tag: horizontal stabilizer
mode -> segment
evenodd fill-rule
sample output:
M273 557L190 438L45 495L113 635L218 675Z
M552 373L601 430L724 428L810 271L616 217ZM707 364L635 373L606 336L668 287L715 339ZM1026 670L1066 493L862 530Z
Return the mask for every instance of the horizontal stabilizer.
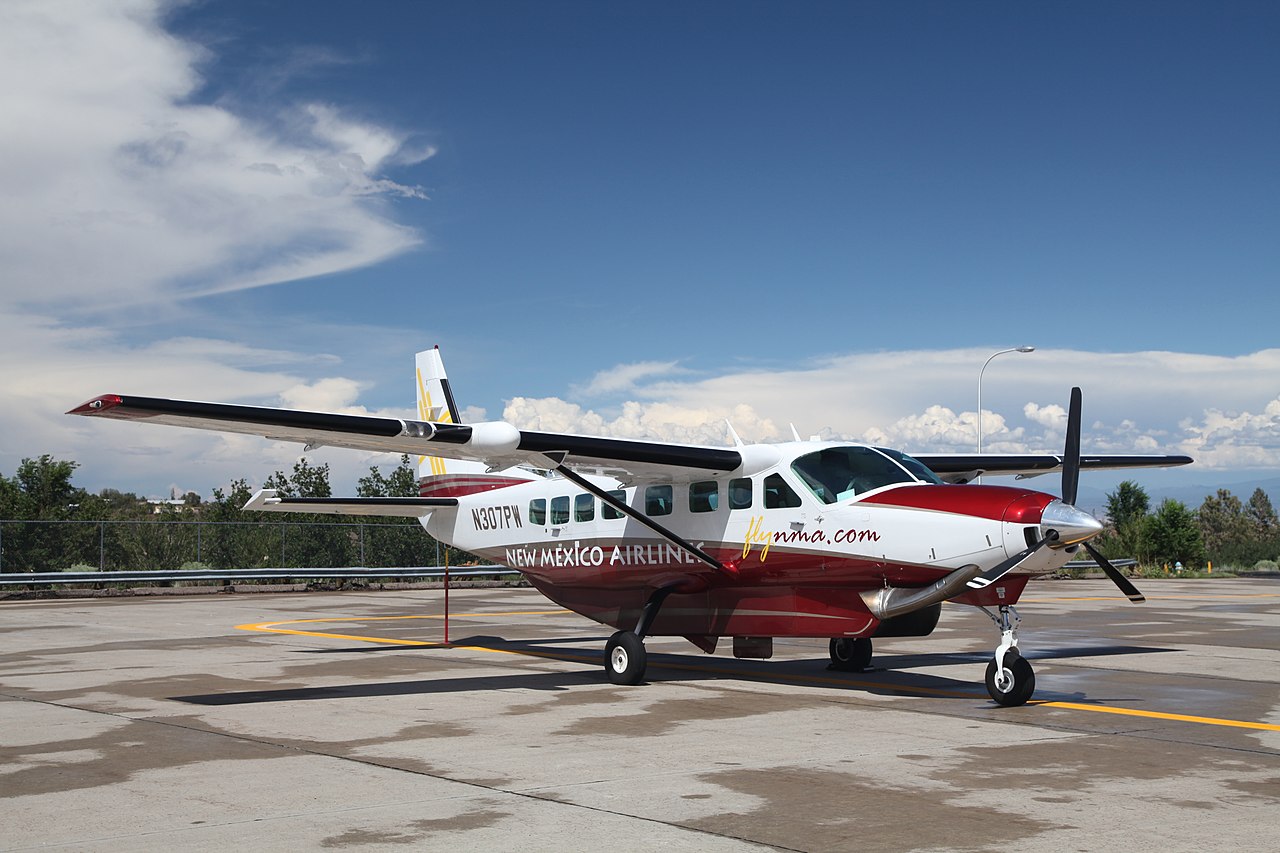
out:
M455 498L383 497L361 498L301 498L279 497L275 489L262 489L257 492L244 507L244 510L361 516L378 516L420 518L441 507L456 507L459 501Z

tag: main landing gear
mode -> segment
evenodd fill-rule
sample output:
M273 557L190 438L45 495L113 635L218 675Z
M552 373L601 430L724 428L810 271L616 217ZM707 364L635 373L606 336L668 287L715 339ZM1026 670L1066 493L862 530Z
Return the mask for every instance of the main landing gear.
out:
M1009 605L1000 605L998 616L986 609L982 609L1001 631L1001 641L986 669L985 683L989 694L994 701L1003 706L1016 706L1024 704L1028 701L1035 689L1035 678L1033 668L1020 654L1017 645L1017 625L1021 621L1015 609Z
M829 647L829 654L831 661L829 668L833 670L851 672L862 672L869 666L872 654L872 641L868 638L837 637L830 640Z
M643 641L667 596L675 590L672 586L653 590L646 602L634 631L620 630L613 634L607 642L605 650L605 670L612 683L622 685L635 685L643 680L647 663L647 654Z

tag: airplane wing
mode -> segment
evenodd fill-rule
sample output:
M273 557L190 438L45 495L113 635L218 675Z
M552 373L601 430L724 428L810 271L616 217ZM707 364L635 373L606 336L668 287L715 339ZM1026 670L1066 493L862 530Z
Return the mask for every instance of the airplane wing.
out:
M274 440L304 443L310 447L329 446L376 451L485 461L493 469L524 465L547 469L563 462L582 472L607 474L620 477L657 476L678 481L711 473L737 470L745 459L739 450L521 430L504 422L488 422L469 425L379 417L325 413L250 406L111 394L97 397L68 412L72 414L255 435Z
M777 462L778 454L767 445L722 448L521 430L505 422L489 422L466 425L431 421L339 414L112 394L96 397L67 413L255 435L274 440L303 443L309 447L330 446L382 452L484 461L493 471L519 465L550 469L565 464L580 472L610 475L626 482L634 478L660 478L678 482L741 469L746 473L761 470ZM1061 470L1064 458L1058 455L958 454L912 454L947 482L966 483L980 474L1002 474L1028 478ZM1191 463L1191 457L1176 455L1082 455L1080 468L1093 470L1175 466Z
M1063 456L1047 454L1016 455L1010 454L923 454L910 454L924 464L946 482L966 483L981 474L994 475L1016 475L1019 480L1060 471L1063 464ZM1192 463L1192 458L1184 455L1085 455L1080 456L1080 468L1087 470L1125 469L1157 467L1173 467Z

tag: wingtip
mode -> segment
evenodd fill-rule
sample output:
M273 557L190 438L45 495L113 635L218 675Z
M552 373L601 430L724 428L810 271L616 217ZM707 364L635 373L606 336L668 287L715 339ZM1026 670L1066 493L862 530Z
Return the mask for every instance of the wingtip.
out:
M119 395L111 394L106 394L94 398L66 412L66 414L81 415L96 415L121 405L124 401Z

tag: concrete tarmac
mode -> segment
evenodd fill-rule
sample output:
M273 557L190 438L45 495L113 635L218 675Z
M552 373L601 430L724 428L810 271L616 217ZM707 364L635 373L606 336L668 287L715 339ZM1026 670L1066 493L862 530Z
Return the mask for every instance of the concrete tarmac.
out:
M620 688L607 683L600 661L608 631L523 589L453 590L450 648L441 647L443 597L438 591L237 595L0 602L0 848L100 850L249 849L664 850L1178 851L1280 849L1280 581L1142 581L1149 602L1131 606L1107 581L1036 581L1021 603L1021 646L1037 672L1036 704L1006 710L990 702L980 680L999 636L982 612L948 604L932 637L877 641L872 672L828 672L825 640L778 640L770 661L736 661L726 649L707 657L679 638L649 638L648 684Z

